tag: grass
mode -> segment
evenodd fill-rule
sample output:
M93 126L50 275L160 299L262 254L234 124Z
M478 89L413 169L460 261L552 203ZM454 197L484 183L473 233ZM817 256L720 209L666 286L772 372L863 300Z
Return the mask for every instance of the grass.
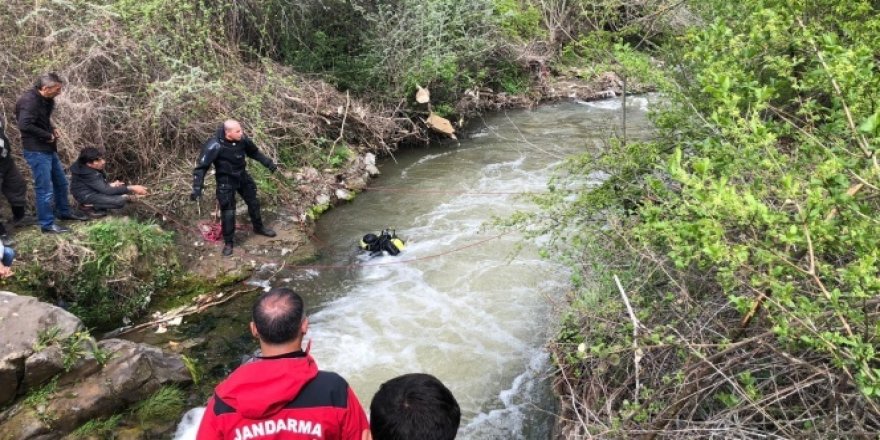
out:
M185 408L185 394L178 388L171 386L167 386L160 389L149 398L137 404L134 408L133 412L135 416L142 425L154 425L166 423L176 420L183 412Z

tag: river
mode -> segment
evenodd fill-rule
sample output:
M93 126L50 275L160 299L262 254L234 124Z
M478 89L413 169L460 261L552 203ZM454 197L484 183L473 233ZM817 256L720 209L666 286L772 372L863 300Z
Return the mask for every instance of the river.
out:
M435 375L451 389L462 409L463 418L458 439L545 439L551 436L556 405L549 388L553 370L544 346L554 329L555 315L569 285L568 269L538 255L545 238L527 241L519 234L492 227L493 219L537 208L523 195L546 191L549 177L565 157L604 146L611 134L620 133L620 99L590 103L568 102L495 114L474 122L460 143L453 142L399 152L379 166L383 174L351 203L335 208L321 217L315 230L321 259L305 268L286 268L265 284L291 286L305 297L310 323L311 352L321 368L337 372L347 379L366 407L381 383L402 373L425 372ZM227 367L213 374L226 374L238 363L242 353L254 348L246 329L252 296L213 312L213 317L183 329L192 336L214 340L210 354L202 348L201 356L225 357ZM392 227L408 243L402 255L371 258L354 250L362 234ZM650 130L646 117L647 97L629 97L627 104L627 136L642 137ZM177 438L194 438L182 432L194 422L186 419Z

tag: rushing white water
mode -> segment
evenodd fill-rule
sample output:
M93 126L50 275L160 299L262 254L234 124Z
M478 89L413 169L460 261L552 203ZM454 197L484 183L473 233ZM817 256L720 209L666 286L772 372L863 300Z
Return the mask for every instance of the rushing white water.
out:
M454 392L464 416L459 439L548 438L555 406L549 395L549 358L543 347L552 330L554 301L561 298L569 283L567 269L538 256L542 240L526 242L518 233L504 233L491 226L493 217L505 217L519 210L536 210L523 194L545 191L553 170L564 158L602 145L619 124L620 100L597 103L565 103L542 107L534 111L517 111L488 117L476 133L460 143L404 152L382 166L383 175L352 203L330 211L319 221L318 236L322 242L320 268L291 272L292 286L306 296L313 355L321 368L336 371L348 380L366 408L381 383L403 373L426 372L438 377ZM402 255L370 258L353 251L361 235L391 226L408 242ZM644 116L645 97L628 100L629 136L637 136L647 128ZM182 423L177 438L191 438L181 431L198 422L194 417Z

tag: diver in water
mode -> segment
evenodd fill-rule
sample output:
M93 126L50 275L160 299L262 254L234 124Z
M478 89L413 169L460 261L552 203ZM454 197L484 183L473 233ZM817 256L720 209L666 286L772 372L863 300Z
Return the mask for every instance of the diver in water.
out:
M360 249L370 252L370 256L382 255L384 251L391 255L396 256L405 248L405 242L396 236L396 231L385 229L378 236L371 233L365 234L359 244Z

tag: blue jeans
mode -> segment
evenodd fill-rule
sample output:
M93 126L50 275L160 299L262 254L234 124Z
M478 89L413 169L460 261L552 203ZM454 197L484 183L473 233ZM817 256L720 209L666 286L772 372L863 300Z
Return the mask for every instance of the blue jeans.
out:
M11 247L5 246L3 251L2 260L2 264L7 267L11 266L15 256L15 252Z
M51 227L54 222L55 213L61 216L67 216L71 214L68 198L68 182L62 165L57 154L53 152L40 152L24 150L24 157L32 171L34 181L37 215L39 224L43 228Z

